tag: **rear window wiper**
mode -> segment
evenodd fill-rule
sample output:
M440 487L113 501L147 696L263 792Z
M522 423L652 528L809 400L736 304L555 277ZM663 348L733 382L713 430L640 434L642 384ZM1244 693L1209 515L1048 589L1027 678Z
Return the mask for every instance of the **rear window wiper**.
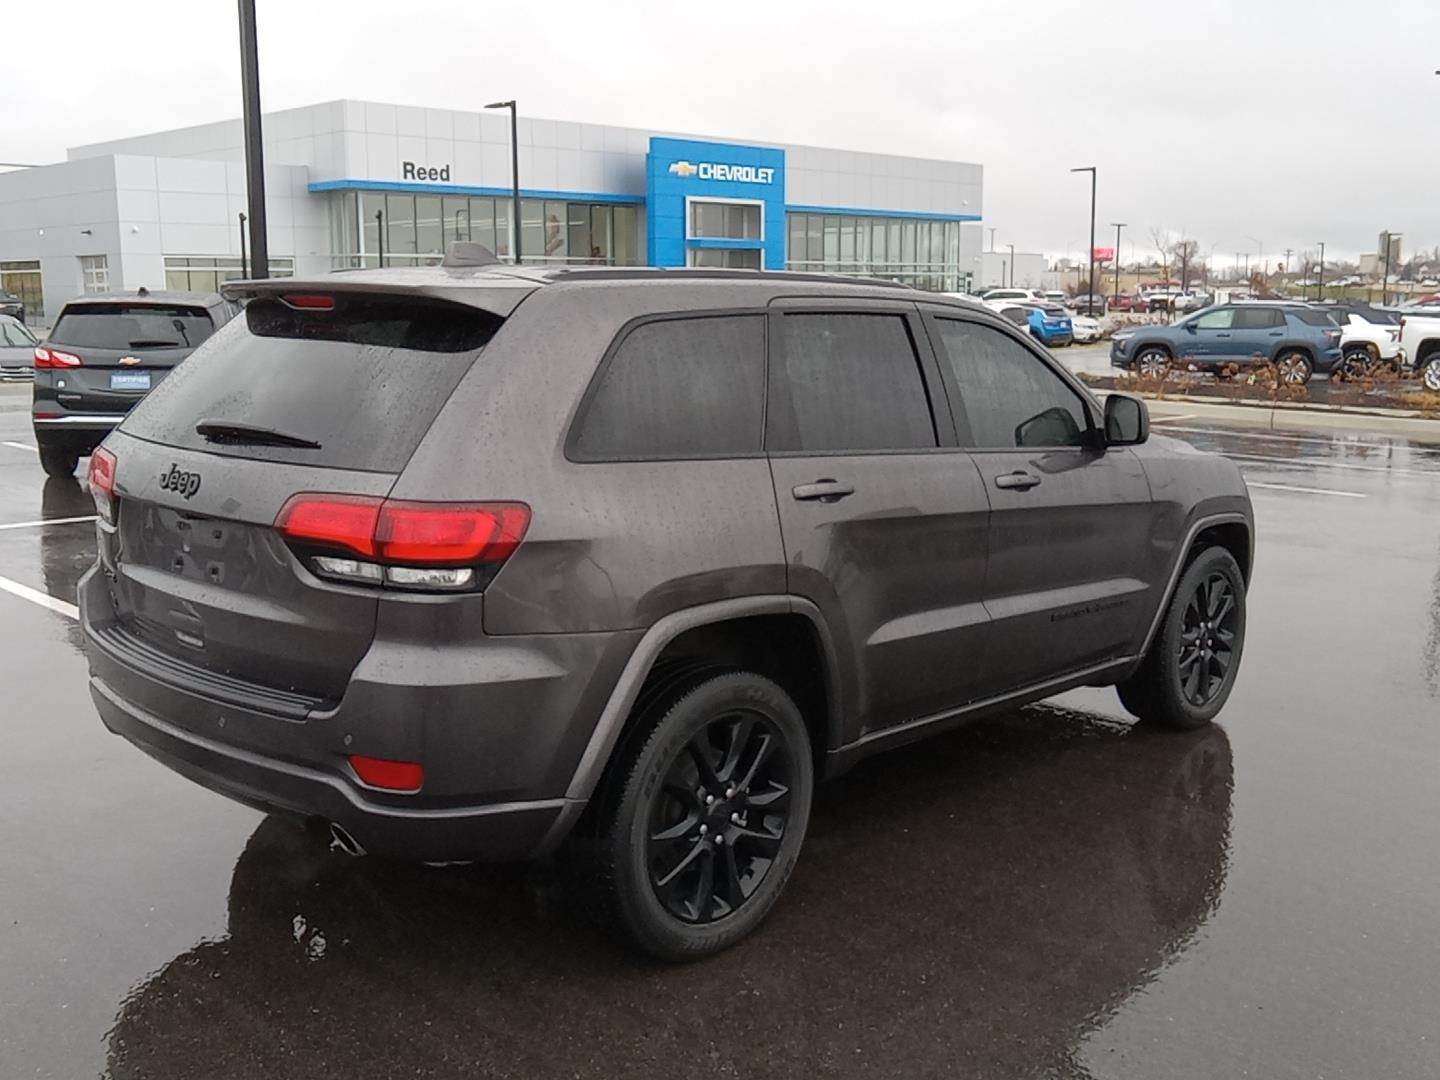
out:
M257 445L321 450L321 444L313 440L268 428L238 422L213 419L206 419L197 423L194 430L208 441L219 444L234 445Z

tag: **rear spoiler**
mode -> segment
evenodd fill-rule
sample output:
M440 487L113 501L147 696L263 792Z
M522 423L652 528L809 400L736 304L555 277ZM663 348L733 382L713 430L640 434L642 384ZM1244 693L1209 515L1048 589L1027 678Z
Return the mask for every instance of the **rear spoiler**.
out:
M454 242L440 266L337 271L320 278L291 277L236 281L225 284L220 291L225 299L240 303L260 298L282 298L290 294L313 295L381 295L393 298L411 297L460 304L506 318L541 282L500 261L479 243Z

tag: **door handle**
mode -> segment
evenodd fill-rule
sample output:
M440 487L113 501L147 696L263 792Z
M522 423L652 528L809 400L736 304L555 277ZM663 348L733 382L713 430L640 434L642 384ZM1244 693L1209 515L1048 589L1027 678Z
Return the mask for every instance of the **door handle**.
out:
M828 503L835 502L854 493L853 485L826 478L812 483L797 485L792 488L792 496L799 501L820 501Z
M1037 486L1041 483L1040 478L1024 471L1016 471L1011 473L999 475L994 478L994 483L997 488L1012 490L1028 490Z
M1232 335L1226 332L1219 332L1216 334L1217 338L1230 338Z

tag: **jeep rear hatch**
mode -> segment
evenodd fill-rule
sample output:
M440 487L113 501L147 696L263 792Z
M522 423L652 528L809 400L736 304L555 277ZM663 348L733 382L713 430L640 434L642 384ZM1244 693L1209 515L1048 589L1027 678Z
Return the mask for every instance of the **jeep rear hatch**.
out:
M116 617L108 645L143 662L148 649L193 670L198 682L271 689L323 704L338 699L373 637L382 583L342 572L357 556L355 537L296 537L277 528L298 495L323 492L331 505L379 507L442 406L504 320L502 314L423 296L288 288L283 294L258 296L137 408L100 453L113 455L113 495L101 515L106 551L113 561L112 596Z

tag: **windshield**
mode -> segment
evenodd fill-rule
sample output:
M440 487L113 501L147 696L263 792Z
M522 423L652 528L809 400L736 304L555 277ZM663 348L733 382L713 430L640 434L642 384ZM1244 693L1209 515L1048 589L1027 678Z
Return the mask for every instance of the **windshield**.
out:
M148 304L82 304L67 305L48 338L56 344L105 349L193 348L208 338L215 328L204 307L160 306Z
M37 340L21 323L9 321L0 322L0 345L11 347L31 347L37 344Z

